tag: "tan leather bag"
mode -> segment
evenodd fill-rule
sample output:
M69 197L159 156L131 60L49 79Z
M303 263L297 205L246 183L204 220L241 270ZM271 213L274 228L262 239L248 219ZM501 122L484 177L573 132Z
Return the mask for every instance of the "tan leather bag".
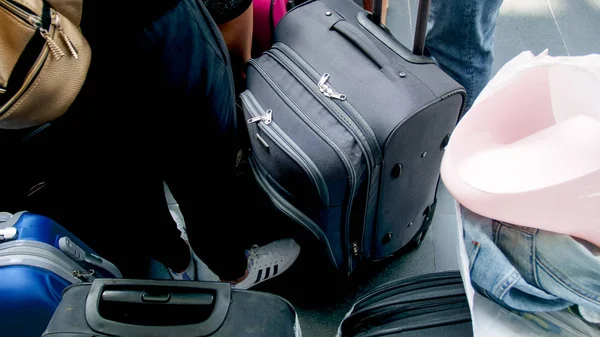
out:
M0 0L0 129L20 129L40 125L62 116L75 99L84 83L91 60L91 48L79 29L82 12L82 0Z

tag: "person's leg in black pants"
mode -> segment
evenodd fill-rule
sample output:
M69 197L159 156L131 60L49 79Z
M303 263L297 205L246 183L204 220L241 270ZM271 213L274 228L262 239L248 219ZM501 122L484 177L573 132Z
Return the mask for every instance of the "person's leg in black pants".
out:
M252 274L240 287L249 287L287 269L299 254L299 248L292 239L276 241L258 249L252 249L248 258L245 253L252 243L247 241L258 222L264 221L265 215L250 208L245 195L247 191L239 189L235 182L235 157L236 153L235 106L233 80L227 49L218 29L200 0L182 0L177 6L146 28L135 46L138 61L135 66L139 72L136 77L149 92L144 102L141 116L153 131L147 138L152 139L153 147L158 150L154 155L156 165L161 165L164 178L178 203L185 218L189 243L195 252L222 280L235 281ZM266 267L261 277L257 265Z
M169 216L162 188L162 181L166 180L180 206L186 221L191 246L198 254L222 279L233 280L245 274L248 265L244 250L249 246L243 239L252 224L252 220L243 221L248 212L241 211L234 184L234 97L227 51L217 28L200 2L195 0L169 0L141 5L136 3L121 3L117 12L113 4L96 0L86 0L84 4L83 31L93 50L92 66L78 102L65 116L70 122L60 144L64 160L53 164L63 167L57 180L60 190L52 212L71 230L100 254L116 263L126 277L142 277L149 257L154 257L176 272L189 263L189 249L177 232L175 224ZM289 263L279 268L280 273L292 263L299 249L295 249Z
M174 9L153 24L142 37L140 46L146 51L144 64L149 69L156 69L151 78L164 99L156 98L151 106L161 109L155 113L161 116L156 126L159 139L160 159L166 181L181 209L187 225L187 231L191 246L198 255L221 279L234 280L244 275L247 265L244 249L249 248L249 243L244 241L247 235L243 232L251 227L238 218L238 208L244 205L238 203L234 184L235 146L235 106L233 82L226 47L220 38L218 28L211 22L205 9L195 0L184 0Z

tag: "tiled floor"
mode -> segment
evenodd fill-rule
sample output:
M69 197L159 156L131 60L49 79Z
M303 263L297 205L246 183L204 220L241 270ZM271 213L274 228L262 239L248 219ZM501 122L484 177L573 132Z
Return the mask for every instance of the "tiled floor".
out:
M260 289L281 294L292 302L298 311L304 336L334 336L339 323L356 299L376 286L397 278L439 270L458 269L457 257L454 201L445 188L441 186L438 197L440 203L433 221L432 229L418 249L391 260L374 265L372 269L343 282L335 280L312 265L315 261L306 257L287 274L264 285ZM495 51L496 61L494 69L498 69L506 62L526 49L538 53L548 48L551 55L580 55L600 52L600 0L505 0L497 22ZM391 0L388 15L388 25L397 38L408 46L412 45L417 0Z

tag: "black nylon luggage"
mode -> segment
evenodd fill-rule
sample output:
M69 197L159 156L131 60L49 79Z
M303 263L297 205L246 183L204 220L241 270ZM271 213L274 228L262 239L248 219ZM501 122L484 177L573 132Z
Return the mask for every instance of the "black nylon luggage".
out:
M214 282L129 280L125 279L98 279L91 283L82 283L71 286L64 291L63 298L43 336L48 337L89 337L112 336L135 337L157 336L164 337L198 337L202 336L227 337L237 336L260 337L268 336L301 337L300 325L295 311L291 304L282 298L271 294L231 289L230 284Z
M292 9L276 26L274 46L260 57L250 61L247 73L247 89L241 97L252 149L250 162L255 178L277 208L303 226L325 246L331 263L340 270L350 273L360 261L380 260L394 253L411 242L419 242L429 226L435 209L439 169L445 145L456 123L465 99L465 90L436 66L432 60L422 55L429 1L422 1L415 40L415 54L398 42L385 27L376 24L382 3L375 1L376 12L374 16L347 0L321 0L307 2Z
M461 277L459 271L448 271L421 275L390 282L377 288L358 300L341 324L338 333L338 337L369 337L382 336L415 337L419 336L436 337L468 337L473 335L470 312Z

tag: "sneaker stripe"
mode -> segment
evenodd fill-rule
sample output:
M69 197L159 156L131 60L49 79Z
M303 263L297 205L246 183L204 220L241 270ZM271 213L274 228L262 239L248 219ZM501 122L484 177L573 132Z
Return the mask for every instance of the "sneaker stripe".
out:
M270 267L268 267L267 266L265 275L264 280L265 280L269 277L270 273Z
M278 271L278 266L276 263L273 268L273 276L277 275Z
M256 277L255 283L261 282L260 281L262 274L262 270L261 268L258 272L257 279Z

